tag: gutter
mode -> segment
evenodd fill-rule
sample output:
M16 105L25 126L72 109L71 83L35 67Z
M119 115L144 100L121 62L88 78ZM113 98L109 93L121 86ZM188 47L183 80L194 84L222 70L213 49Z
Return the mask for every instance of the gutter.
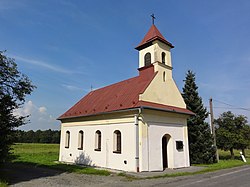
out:
M183 112L179 112L173 109L173 110L164 109L152 107L146 106L142 106L139 108L144 109L146 109L155 110L168 112L181 114L190 115L196 115L194 113L190 111L190 113Z
M190 113L181 112L177 112L177 111L173 109L174 110L163 109L154 107L146 106L140 106L132 108L118 110L114 111L104 112L88 115L76 116L66 117L58 118L56 119L61 121L65 119L79 118L84 117L89 117L93 116L102 115L113 113L125 112L138 110L141 111L143 109L148 109L162 111L174 113L176 113L188 115L195 115L194 113L190 111Z
M135 111L139 109L141 109L141 107L134 107L136 108L131 108L118 110L114 111L104 112L88 115L74 116L64 117L60 118L60 117L56 119L61 121L63 120L68 119L69 119L85 117L90 117L99 115L103 115L113 113L126 112L131 111Z

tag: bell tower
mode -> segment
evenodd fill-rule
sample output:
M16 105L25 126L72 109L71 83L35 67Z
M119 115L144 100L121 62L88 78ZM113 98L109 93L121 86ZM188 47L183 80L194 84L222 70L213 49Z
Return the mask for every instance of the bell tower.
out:
M157 62L162 64L167 68L172 70L171 55L171 51L170 53L171 48L175 48L174 47L171 43L167 41L154 24L154 17L152 14L153 19L153 23L146 35L144 37L140 44L135 48L139 51L139 68L140 68L148 66Z
M164 37L157 28L154 23L154 16L152 16L153 20L152 25L147 33L144 37L140 44L136 48L139 52L139 69L138 69L140 73L148 69L147 67L153 67L153 69L156 74L154 78L148 86L146 90L139 97L139 101L151 102L175 107L186 108L186 105L178 88L173 78L172 73L171 50L174 46L164 38Z

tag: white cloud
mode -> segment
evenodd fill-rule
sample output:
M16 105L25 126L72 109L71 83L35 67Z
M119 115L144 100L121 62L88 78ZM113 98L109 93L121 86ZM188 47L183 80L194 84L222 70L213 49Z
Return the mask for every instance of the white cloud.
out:
M25 116L29 115L29 116L28 120L30 121L29 123L20 127L19 129L26 130L35 130L42 129L40 130L51 129L58 129L59 126L56 124L60 123L53 117L53 115L48 113L48 109L44 106L37 107L32 101L29 101L25 103L23 107L16 110L14 114L20 116Z
M39 111L41 114L45 114L47 110L46 107L42 106L44 107L39 107Z
M49 70L50 70L61 73L72 74L73 72L64 68L57 66L49 64L43 61L36 60L29 58L22 57L20 56L12 55L14 59L15 58L17 60L27 63L38 66L45 68Z
M86 91L84 89L73 85L66 84L62 84L63 87L71 91L75 91L79 90L82 91Z

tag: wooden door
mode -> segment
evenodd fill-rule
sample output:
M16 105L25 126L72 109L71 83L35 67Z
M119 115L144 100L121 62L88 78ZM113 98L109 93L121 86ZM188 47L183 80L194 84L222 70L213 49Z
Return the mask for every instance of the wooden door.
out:
M167 145L168 141L166 136L163 136L162 141L162 155L163 165L163 169L167 168L168 166L167 150Z

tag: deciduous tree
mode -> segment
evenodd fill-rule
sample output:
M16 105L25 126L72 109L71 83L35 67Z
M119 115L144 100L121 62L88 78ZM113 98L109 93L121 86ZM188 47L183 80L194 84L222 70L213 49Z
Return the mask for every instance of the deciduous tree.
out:
M35 87L31 82L29 78L23 74L17 69L17 65L13 59L5 56L3 51L0 51L0 163L5 161L8 157L10 149L11 144L13 143L14 137L13 138L15 128L25 124L26 120L26 116L16 116L14 113L15 110L21 107L25 101L25 96L31 93Z
M250 128L247 124L247 119L245 116L241 115L238 116L234 114L230 111L221 114L218 119L215 120L216 125L216 129L217 143L218 147L226 151L229 150L231 154L231 158L233 159L234 157L234 153L233 149L241 149L243 153L244 154L245 154L245 150L249 144L250 142Z

